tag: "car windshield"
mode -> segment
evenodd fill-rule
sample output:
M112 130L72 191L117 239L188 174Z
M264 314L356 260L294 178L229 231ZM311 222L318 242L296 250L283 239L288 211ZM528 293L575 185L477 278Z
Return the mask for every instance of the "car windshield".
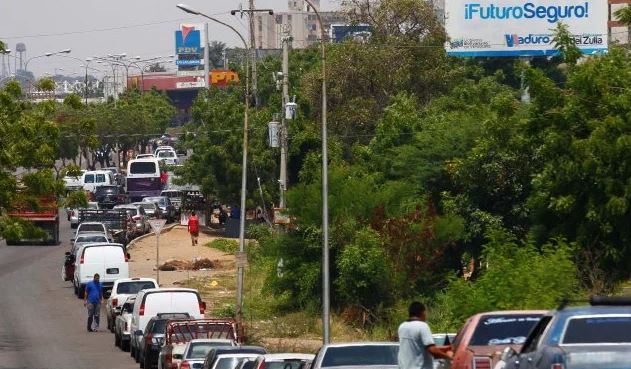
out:
M265 364L265 369L298 369L302 366L303 361L295 359L295 360L272 361L266 361Z
M170 151L162 151L158 153L158 157L165 158L170 158L175 157L175 153L174 153Z
M101 235L90 235L88 236L81 236L77 238L76 242L79 243L83 243L102 242L107 242L107 238L105 236Z
M86 174L84 179L84 183L94 183L94 180L95 178L93 174Z
M118 284L116 291L117 294L136 294L140 291L144 289L154 288L156 287L154 283L149 281L134 281L130 282L122 282Z
M150 161L146 162L135 162L131 163L130 168L130 173L135 174L151 174L156 173L156 164L153 162Z
M143 199L143 201L151 203L157 203L160 205L165 205L166 203L166 199L163 197L149 197L151 198L147 198Z
M481 318L477 326L469 343L470 346L506 345L513 344L523 344L525 341L530 331L541 318L540 314L522 315L511 314L509 315L486 315Z
M205 358L208 353L212 348L216 347L225 346L229 346L229 344L220 342L201 342L197 343L191 343L190 346L191 346L187 354L187 358Z
M358 346L335 347L328 347L322 362L322 367L351 366L388 365L398 366L397 355L398 357L398 346L394 345L356 345Z
M88 203L88 209L98 209L98 203Z
M157 319L159 320L155 320L155 321L151 328L151 332L149 333L165 333L166 329L167 320L163 319Z
M80 232L95 232L93 231L99 232L103 232L104 230L104 226L100 224L85 224L85 223L80 225Z
M228 358L220 358L217 362L214 368L217 369L235 369L239 363L244 359L240 358L232 358L226 357Z
M631 344L631 315L627 316L602 316L579 318L573 318L569 320L562 342L564 344Z
M114 186L101 186L96 189L96 194L105 194L105 193L109 194L118 192L118 187Z

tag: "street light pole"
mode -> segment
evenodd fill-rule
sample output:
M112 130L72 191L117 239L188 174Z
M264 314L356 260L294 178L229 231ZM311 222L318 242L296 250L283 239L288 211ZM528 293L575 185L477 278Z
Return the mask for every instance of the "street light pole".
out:
M327 107L326 80L326 58L325 33L323 23L319 12L313 4L311 0L305 0L315 13L321 30L321 58L322 97L322 121L321 125L322 135L322 254L322 291L323 295L322 300L323 344L328 344L330 341L330 283L329 260L329 240L328 187L328 172Z
M240 224L239 231L239 252L242 256L245 251L245 220L246 206L247 172L248 136L249 93L249 73L250 67L248 58L246 58L245 83L244 110L243 144L242 165L241 200ZM237 285L236 318L239 323L242 321L244 266L238 264ZM242 34L232 26L219 20L191 8L183 4L178 4L177 7L188 13L198 15L220 24L234 31L239 37L243 43L245 50L249 51L248 44Z

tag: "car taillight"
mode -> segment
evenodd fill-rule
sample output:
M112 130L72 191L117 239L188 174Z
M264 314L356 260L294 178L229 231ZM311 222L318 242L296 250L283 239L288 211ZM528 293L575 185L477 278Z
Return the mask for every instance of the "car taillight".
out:
M171 364L172 360L172 354L170 353L164 355L164 359L166 364Z
M84 264L84 255L82 254L80 258L80 264Z
M551 369L564 369L564 365L560 363L556 363L551 365Z
M473 369L490 369L492 368L491 359L486 357L475 357L473 360Z
M265 369L265 361L262 361L259 365L257 369Z
M206 307L206 303L204 302L200 302L199 305L200 314L204 314L205 312Z
M180 369L191 369L191 367L188 361L182 361L180 364Z
M142 316L144 316L145 310L145 305L143 304L141 304L139 311L139 315Z
M116 307L118 303L118 299L117 298L113 298L115 299L112 299L112 306Z

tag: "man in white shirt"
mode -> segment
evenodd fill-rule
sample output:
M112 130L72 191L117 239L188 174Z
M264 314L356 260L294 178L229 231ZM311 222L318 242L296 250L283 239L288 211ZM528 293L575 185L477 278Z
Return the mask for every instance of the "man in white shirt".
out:
M398 331L399 343L398 364L400 369L433 369L433 358L453 359L453 353L450 346L436 346L434 342L430 328L426 322L427 314L425 306L422 303L414 301L409 307L409 319L400 325Z

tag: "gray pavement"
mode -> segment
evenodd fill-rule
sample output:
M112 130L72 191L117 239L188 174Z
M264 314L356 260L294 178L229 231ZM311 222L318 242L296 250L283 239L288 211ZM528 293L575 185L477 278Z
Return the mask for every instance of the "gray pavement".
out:
M5 241L0 241L0 369L66 369L70 368L83 369L97 369L101 368L120 369L138 368L128 354L121 351L113 345L113 335L105 329L106 321L102 311L101 332L89 333L86 329L87 315L82 303L73 293L72 284L61 280L61 269L65 251L69 249L72 231L63 213L61 218L62 222L60 236L62 243L58 246L6 246Z

